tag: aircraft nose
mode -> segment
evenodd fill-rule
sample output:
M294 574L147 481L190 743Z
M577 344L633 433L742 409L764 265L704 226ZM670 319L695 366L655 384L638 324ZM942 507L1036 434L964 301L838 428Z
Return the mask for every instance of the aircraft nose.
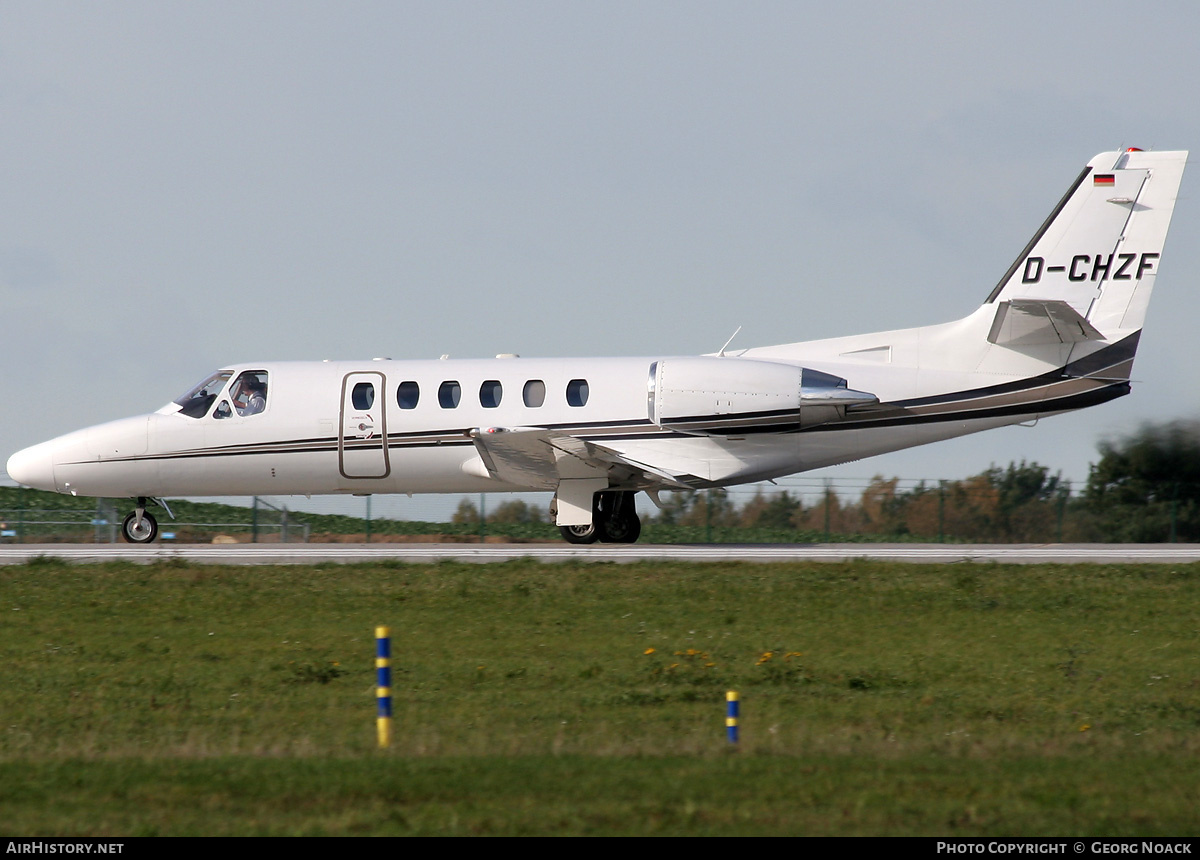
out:
M51 448L43 443L18 451L7 460L6 470L10 478L20 484L42 490L55 491L54 468Z

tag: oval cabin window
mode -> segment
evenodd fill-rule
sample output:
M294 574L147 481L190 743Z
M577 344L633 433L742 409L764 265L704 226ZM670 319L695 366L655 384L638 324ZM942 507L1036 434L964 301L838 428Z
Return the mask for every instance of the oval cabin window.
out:
M368 410L373 406L375 393L373 384L366 382L360 382L355 384L352 390L352 403L354 408L358 410Z
M502 398L502 386L500 382L496 380L487 380L481 385L480 392L480 404L485 408L495 408L499 406Z
M523 402L526 407L535 408L540 407L544 404L546 393L546 387L544 381L540 380L530 380L525 383L523 390Z
M400 409L415 409L419 400L419 386L417 382L413 381L406 381L401 383L397 391L397 403Z
M461 397L461 385L456 381L445 381L440 385L438 396L440 406L445 409L452 409L458 407Z
M589 387L587 381L583 379L575 379L568 382L566 393L568 405L575 407L581 407L587 404L589 396Z

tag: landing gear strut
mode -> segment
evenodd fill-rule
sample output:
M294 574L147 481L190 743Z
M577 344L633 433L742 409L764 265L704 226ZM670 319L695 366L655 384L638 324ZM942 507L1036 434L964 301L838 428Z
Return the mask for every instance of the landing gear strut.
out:
M593 502L592 525L559 526L560 531L567 542L574 544L589 544L598 540L607 543L634 543L640 535L641 524L636 512L634 501L636 491L606 491L595 494Z

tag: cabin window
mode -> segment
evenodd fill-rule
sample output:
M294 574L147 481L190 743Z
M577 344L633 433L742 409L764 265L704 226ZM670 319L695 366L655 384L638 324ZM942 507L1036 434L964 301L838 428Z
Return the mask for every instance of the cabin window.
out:
M359 382L353 386L351 399L354 409L364 411L372 408L374 400L375 392L373 383L365 382Z
M193 418L200 418L206 415L219 394L233 374L231 370L223 370L210 376L173 402L181 407L180 414Z
M589 387L587 381L583 379L574 379L569 382L566 390L566 394L568 405L575 407L581 407L587 404L589 393Z
M400 409L413 409L417 406L419 399L419 386L417 382L413 381L404 381L400 385L397 391L397 402Z
M461 385L456 381L444 381L439 388L438 397L440 406L444 409L452 409L457 407L461 398Z
M488 380L483 382L480 389L480 404L485 408L495 408L499 406L502 398L502 386L500 382L496 380Z
M263 371L246 371L239 375L230 390L230 394L234 408L239 416L245 417L263 412L266 406L267 390L267 373Z
M541 407L544 403L546 394L546 387L544 381L540 380L530 380L525 383L523 390L523 401L525 406L533 408Z

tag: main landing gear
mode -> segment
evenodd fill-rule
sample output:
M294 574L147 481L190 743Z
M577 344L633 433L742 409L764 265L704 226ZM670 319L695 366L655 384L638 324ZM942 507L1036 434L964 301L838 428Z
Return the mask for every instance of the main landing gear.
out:
M560 531L567 542L574 544L588 544L598 541L609 543L635 543L640 535L641 524L636 512L634 501L636 491L606 491L595 494L593 502L593 521L591 525L560 526Z
M122 524L121 533L123 538L126 542L142 544L151 542L157 537L159 529L156 518L151 514L145 511L147 497L137 497L137 508L125 518ZM161 506L174 518L165 502L160 499L153 500Z

